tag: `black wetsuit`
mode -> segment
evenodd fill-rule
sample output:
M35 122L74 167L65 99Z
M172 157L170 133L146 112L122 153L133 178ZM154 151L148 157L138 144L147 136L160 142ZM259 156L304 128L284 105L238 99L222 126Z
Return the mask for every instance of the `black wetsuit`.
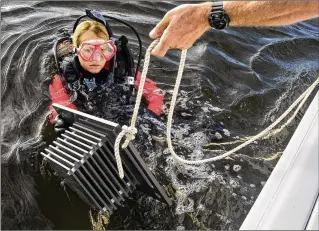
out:
M122 76L115 76L104 67L98 74L93 74L85 70L79 63L78 57L71 57L69 56L64 59L62 63L63 76L66 81L66 87L73 102L77 107L83 111L106 119L110 119L115 122L124 122L122 119L118 121L121 117L127 117L127 115L131 115L134 104L134 98L132 95L132 88L126 82L126 78Z

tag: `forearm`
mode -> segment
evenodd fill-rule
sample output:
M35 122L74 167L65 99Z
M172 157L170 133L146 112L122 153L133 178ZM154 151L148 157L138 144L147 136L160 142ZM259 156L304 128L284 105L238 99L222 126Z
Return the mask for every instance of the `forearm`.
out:
M230 16L231 21L229 26L278 26L287 25L306 20L311 18L318 17L319 13L319 0L311 1L305 0L307 1L224 1L223 3L225 12Z
M311 0L297 1L292 0L288 1L223 1L224 11L230 16L230 27L247 26L281 26L295 23L319 16L319 0ZM189 49L193 44L203 33L211 28L209 21L209 15L210 15L213 3L211 2L204 2L199 4L183 4L167 12L163 18L150 33L150 37L153 39L160 38L159 42L152 51L152 55L161 56L165 55L169 49Z

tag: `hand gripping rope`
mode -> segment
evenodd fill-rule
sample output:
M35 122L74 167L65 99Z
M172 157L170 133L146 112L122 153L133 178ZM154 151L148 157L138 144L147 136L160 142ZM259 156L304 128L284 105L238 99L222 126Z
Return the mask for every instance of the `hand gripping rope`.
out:
M201 160L189 161L191 160L186 160L178 156L174 151L171 140L171 130L173 113L181 80L185 64L187 50L182 50L181 55L180 63L171 101L168 115L167 130L167 139L168 147L170 151L174 158L182 163L187 164L195 165L204 163L211 162L222 159L234 153L244 147L250 144L256 140L261 138L270 133L273 128L277 125L298 105L298 106L294 113L287 121L287 122L274 132L278 133L285 127L295 118L297 114L304 104L319 82L319 77L278 119L264 130L258 134L252 137L248 140L235 148L225 153L215 157ZM152 50L158 43L160 39L155 39L148 48L146 52L142 74L135 105L130 127L123 125L122 130L116 139L115 144L115 157L117 161L117 165L120 177L123 178L124 176L121 160L119 152L119 144L124 135L127 138L121 148L126 148L129 142L134 139L137 131L135 125L143 91L145 80L149 65L150 58L150 54Z

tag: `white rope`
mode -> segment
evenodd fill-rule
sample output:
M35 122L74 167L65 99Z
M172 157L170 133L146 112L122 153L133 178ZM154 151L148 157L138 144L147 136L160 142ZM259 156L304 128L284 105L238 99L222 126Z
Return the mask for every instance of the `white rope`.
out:
M139 85L138 92L136 97L136 101L131 121L131 123L130 127L125 126L122 126L122 130L117 137L115 143L114 147L115 151L115 156L120 178L123 179L124 177L124 173L121 160L119 148L119 145L123 137L126 136L126 140L125 140L123 145L122 146L123 149L127 147L130 141L134 139L137 132L137 130L135 126L140 105L144 87L145 82L148 69L150 60L150 54L153 48L158 44L159 40L159 39L155 40L154 40L148 48L145 55L144 64L143 68Z
M286 126L290 124L297 115L300 110L304 104L307 100L310 95L313 91L318 83L318 78L315 82L317 81L317 84L315 84L315 83L306 90L304 98L303 99L299 104L293 115L287 120L285 124L281 125L281 127L273 132L272 131L271 135L274 135L282 131ZM306 92L308 92L307 94Z
M189 161L191 160L186 160L178 156L174 151L171 140L171 133L172 119L175 105L178 91L181 80L182 75L184 68L186 57L186 51L188 50L183 50L181 56L180 63L177 76L175 85L171 101L170 106L168 117L167 132L167 141L169 149L174 158L179 161L185 164L193 164L193 165L206 163L211 162L222 159L234 153L244 147L250 144L256 140L259 139L267 134L279 123L296 107L301 100L302 101L297 109L293 115L279 130L280 131L287 125L291 122L307 99L316 86L319 82L319 78L290 106L278 119L264 130L255 136L233 149L225 153L215 157L201 160Z
M187 50L182 50L180 62L177 76L170 105L168 116L167 127L167 141L169 149L174 158L179 161L185 164L201 164L218 160L222 159L234 153L244 147L259 139L267 134L277 125L299 104L299 105L294 113L286 123L279 128L276 132L277 134L279 132L293 120L316 86L319 82L319 78L285 111L278 119L264 130L255 136L233 149L221 155L211 158L200 160L192 161L184 159L180 157L175 153L172 145L171 136L171 130L173 113L182 76L185 64ZM135 105L131 121L130 127L123 125L122 130L117 137L114 145L115 151L115 156L120 177L123 178L124 176L119 150L119 145L123 137L126 136L126 140L122 146L122 148L126 148L131 140L133 140L137 131L135 127L138 112L144 87L145 82L150 60L150 54L152 50L157 44L160 40L156 38L148 48L146 52L143 69L140 82Z

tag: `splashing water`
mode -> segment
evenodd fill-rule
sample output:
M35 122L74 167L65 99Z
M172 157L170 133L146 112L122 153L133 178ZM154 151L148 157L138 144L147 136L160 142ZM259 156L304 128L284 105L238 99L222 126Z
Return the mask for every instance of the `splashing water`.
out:
M84 13L85 8L100 9L110 15L131 23L141 35L144 53L151 41L147 33L156 25L165 13L180 3L160 2L131 2L53 2L3 3L1 7L2 20L1 57L1 97L2 225L3 229L91 229L89 209L75 194L62 186L58 177L49 171L47 165L42 165L42 160L38 155L45 145L42 135L50 101L47 87L55 70L52 49L55 39L65 31L70 31L76 18ZM174 113L172 132L173 144L177 154L186 159L196 160L215 156L234 147L245 137L254 135L268 125L284 111L318 76L318 19L293 25L277 28L230 28L225 31L208 31L188 52L185 69ZM233 155L217 162L195 166L182 165L174 160L168 151L165 139L166 117L157 118L141 106L137 127L138 133L134 143L148 166L175 203L172 208L138 192L134 193L131 199L108 219L98 219L108 229L238 229L266 181L300 120L301 116L281 133L266 140L261 140ZM148 76L167 92L166 98L170 99L179 61L179 53L171 50L164 58L152 57ZM106 100L100 110L93 110L90 114L128 125L132 110L130 106L118 108L114 103ZM110 22L116 35L126 34L133 54L137 57L138 43L132 32L117 22ZM118 97L120 93L113 89L110 93L108 100Z

